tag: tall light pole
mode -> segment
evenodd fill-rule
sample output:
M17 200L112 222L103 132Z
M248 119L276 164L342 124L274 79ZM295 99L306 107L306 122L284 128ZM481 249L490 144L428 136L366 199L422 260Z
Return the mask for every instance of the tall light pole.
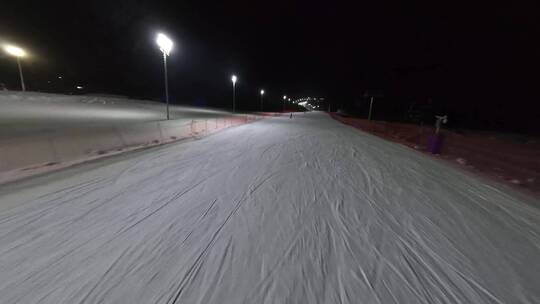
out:
M260 110L262 113L263 109L263 96L265 92L262 88L260 91Z
M231 79L233 86L233 113L235 113L235 85L237 81L237 77L236 75L232 75Z
M166 102L167 120L171 119L170 118L169 113L169 101L168 86L167 63L167 57L172 49L173 45L173 42L165 35L161 33L157 34L156 42L163 54L164 74L165 88Z
M287 98L287 100L289 103L290 105L291 98L289 98L291 97ZM285 104L284 102L283 108L283 112L285 112Z
M12 45L4 45L4 51L10 55L16 57L19 73L22 91L26 91L23 74L21 65L20 60L21 57L25 57L26 56L26 52L22 49L16 46Z
M370 99L370 104L368 117L368 121L371 121L372 114L372 110L374 98L372 95Z
M287 99L287 97L285 94L283 97L282 112L286 111L285 110L285 103Z

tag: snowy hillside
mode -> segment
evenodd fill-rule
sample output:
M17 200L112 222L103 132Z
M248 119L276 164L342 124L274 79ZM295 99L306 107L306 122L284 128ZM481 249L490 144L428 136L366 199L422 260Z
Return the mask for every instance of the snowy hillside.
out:
M121 98L77 95L64 95L28 92L0 92L0 127L27 128L35 128L43 125L52 126L59 126L87 124L115 124L162 120L166 118L166 112L165 104L151 101ZM177 106L170 106L171 119L197 119L228 115L229 112L191 107Z
M43 171L57 168L81 161L143 147L151 146L218 131L228 127L252 121L257 117L251 115L241 115L223 111L191 107L171 106L171 120L165 120L165 105L157 102L110 97L55 95L57 94L0 92L0 183Z

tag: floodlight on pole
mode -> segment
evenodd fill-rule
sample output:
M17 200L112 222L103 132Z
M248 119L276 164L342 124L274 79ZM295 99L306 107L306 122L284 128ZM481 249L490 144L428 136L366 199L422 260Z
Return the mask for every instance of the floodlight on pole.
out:
M26 52L23 49L13 45L4 45L4 51L9 54L16 57L24 57L26 56Z
M167 63L167 57L170 53L173 47L173 42L165 35L159 32L156 39L156 43L158 44L160 50L163 54L164 74L165 88L166 102L167 120L171 119L170 118L169 113L169 101L168 86Z
M235 85L238 79L236 75L232 75L231 79L233 86L233 113L235 113Z
M264 89L261 89L260 92L260 109L261 113L263 109L263 96L265 93Z
M26 53L23 49L13 45L4 45L3 48L5 52L12 56L16 57L19 73L22 91L26 91L23 74L21 65L20 60L21 57L25 57Z
M168 56L170 53L173 47L173 43L165 34L159 33L158 34L156 40L156 42L163 53Z

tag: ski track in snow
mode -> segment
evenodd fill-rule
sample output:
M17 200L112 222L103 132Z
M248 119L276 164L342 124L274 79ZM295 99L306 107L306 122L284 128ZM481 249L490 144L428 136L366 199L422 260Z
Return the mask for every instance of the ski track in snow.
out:
M13 191L4 189L0 198L0 303L356 303L540 303L540 213L536 200L411 150L342 125L321 113L310 113L289 118L274 118L230 129L203 139L168 146L104 161L102 165L76 167L70 176L54 173ZM2 202L8 202L13 208L1 209Z

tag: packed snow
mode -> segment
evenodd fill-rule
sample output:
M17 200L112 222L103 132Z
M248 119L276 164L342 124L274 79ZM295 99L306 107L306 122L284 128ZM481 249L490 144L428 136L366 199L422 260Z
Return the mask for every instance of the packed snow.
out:
M391 143L341 124L321 112L273 118L234 128L200 139L115 157L17 183L0 188L0 303L395 303L540 303L540 213L537 200L476 176L397 144Z

